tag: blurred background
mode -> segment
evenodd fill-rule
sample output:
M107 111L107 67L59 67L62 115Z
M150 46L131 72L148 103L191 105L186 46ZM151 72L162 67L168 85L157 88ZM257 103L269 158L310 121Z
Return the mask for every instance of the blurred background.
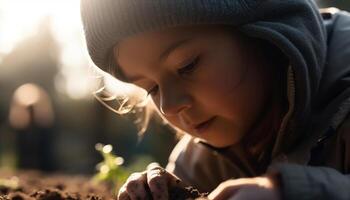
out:
M92 92L97 89L100 81L86 52L79 13L79 0L0 0L0 168L17 169L35 169L45 171L57 171L65 173L91 174L95 172L95 166L102 158L94 148L96 143L112 144L114 148L113 152L125 159L125 166L136 165L142 170L150 161L156 161L165 166L169 154L177 141L173 131L153 120L142 139L138 140L137 129L129 115L121 116L110 111L93 98ZM333 6L350 11L350 0L321 0L316 2L322 7Z
M153 160L165 165L169 154L176 141L173 133L165 126L155 126L156 122L151 122L149 128L140 141L137 135L138 130L133 122L134 119L127 115L123 116L118 115L107 109L93 97L92 93L100 81L94 71L86 51L80 20L79 0L0 0L0 168L35 169L46 171L58 171L68 173L94 173L96 164L103 159L95 149L95 143L112 144L114 148L113 152L123 157L126 165L137 162L140 168Z

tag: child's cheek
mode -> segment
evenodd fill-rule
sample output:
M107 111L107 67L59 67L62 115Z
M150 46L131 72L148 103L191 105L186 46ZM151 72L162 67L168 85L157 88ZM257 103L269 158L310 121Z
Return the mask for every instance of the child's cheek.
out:
M213 97L222 97L234 95L238 95L239 88L243 81L242 80L244 77L244 71L243 67L227 66L223 63L218 62L215 66L214 64L206 66L200 66L204 68L198 79L198 87L205 92L209 93L210 92Z

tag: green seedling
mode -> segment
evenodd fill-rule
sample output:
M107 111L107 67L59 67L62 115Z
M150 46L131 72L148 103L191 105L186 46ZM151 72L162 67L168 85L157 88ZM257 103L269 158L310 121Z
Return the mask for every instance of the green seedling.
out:
M115 193L118 189L126 180L130 174L127 169L122 166L123 162L124 162L123 158L113 154L112 152L113 148L112 145L105 145L98 143L95 147L97 151L99 151L103 157L104 160L102 162L98 163L96 167L98 171L92 179L98 182L104 181L109 183L112 184L113 191L111 192Z

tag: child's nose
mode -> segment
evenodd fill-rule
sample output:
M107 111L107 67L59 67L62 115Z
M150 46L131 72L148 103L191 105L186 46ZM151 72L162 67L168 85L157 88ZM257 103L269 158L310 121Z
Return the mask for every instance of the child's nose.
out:
M192 103L191 96L184 91L178 88L171 88L173 89L169 89L162 91L161 90L160 107L160 111L163 115L168 116L172 116L176 115L182 111L187 109L191 107Z

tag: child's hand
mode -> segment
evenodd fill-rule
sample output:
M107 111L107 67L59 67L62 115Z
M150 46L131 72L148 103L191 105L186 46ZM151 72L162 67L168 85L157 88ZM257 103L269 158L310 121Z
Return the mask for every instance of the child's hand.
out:
M168 200L168 188L176 185L181 187L185 186L179 179L165 170L156 163L153 163L148 166L146 171L142 172L138 172L131 174L127 180L124 184L120 189L118 195L118 200L129 200L140 199L142 200L147 199L164 200Z
M223 182L213 191L209 194L208 198L211 200L244 200L248 199L253 200L279 200L281 199L277 185L275 180L271 176L270 178L266 177L257 177L253 178L245 178L230 180Z

